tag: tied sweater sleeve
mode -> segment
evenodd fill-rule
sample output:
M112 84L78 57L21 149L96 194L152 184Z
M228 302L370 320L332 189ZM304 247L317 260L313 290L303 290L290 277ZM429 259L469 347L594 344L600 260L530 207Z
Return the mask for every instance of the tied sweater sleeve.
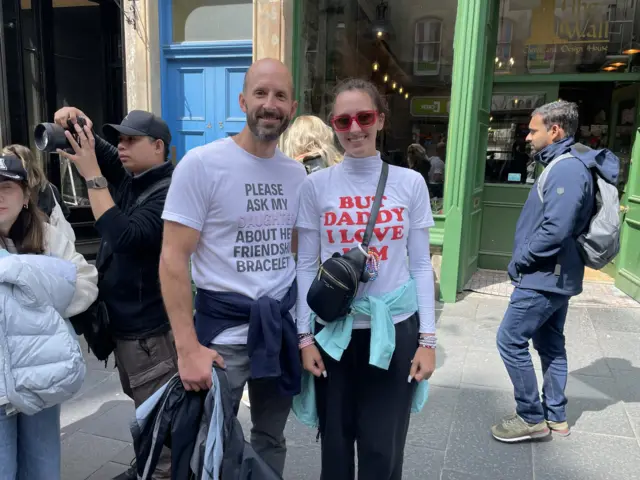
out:
M408 237L407 244L409 259L409 268L411 277L415 280L417 293L418 305L418 311L420 320L419 333L435 334L436 330L435 321L435 296L434 275L430 257L429 242L429 232L428 228L420 228L418 229L411 229Z
M298 228L298 249L297 272L298 294L296 311L297 321L297 329L299 334L310 333L312 328L310 318L312 312L307 303L307 294L312 284L319 267L320 239L319 231L306 228Z

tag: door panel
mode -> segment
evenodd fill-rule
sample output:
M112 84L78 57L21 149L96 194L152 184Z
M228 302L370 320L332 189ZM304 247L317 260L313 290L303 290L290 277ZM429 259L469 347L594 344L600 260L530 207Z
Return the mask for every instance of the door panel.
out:
M176 160L181 159L187 151L195 147L203 145L213 140L210 133L211 129L207 129L207 121L211 121L213 114L212 95L213 73L211 67L202 66L200 62L188 61L168 63L167 88L164 93L167 97L168 110L164 116L169 125L172 135L172 144L175 148Z
M242 59L234 60L232 65L221 65L219 61L212 59L168 60L166 86L163 92L165 109L164 119L168 122L172 135L172 154L177 162L191 149L224 137L239 133L245 125L245 115L240 108L238 98L242 90L245 74L251 59Z
M225 102L217 102L216 118L218 123L217 126L220 131L220 136L230 136L239 133L244 127L246 119L244 113L241 109L238 101L239 95L242 91L246 71L248 67L241 67L217 68L217 81L218 89L222 88L225 93Z
M494 62L494 53L496 48L498 24L499 2L490 2L490 7L483 12L485 16L485 26L484 45L478 57L484 59L484 64L480 64L481 73L484 89L475 114L476 124L474 131L474 142L475 162L471 163L472 171L468 172L466 179L469 184L465 187L470 194L467 200L471 204L466 208L470 215L464 220L462 236L462 261L458 287L464 286L478 268L478 261L483 213L482 208L482 202L484 186L484 175L490 117Z
M640 84L616 90L613 96L610 142L611 148L621 159L620 181L622 230L621 235L621 248L620 253L614 261L617 272L615 285L636 300L640 301L640 242L640 152L639 129L640 121L638 109L640 102ZM635 108L636 115L631 126L628 120L628 112ZM633 142L632 149L629 144Z

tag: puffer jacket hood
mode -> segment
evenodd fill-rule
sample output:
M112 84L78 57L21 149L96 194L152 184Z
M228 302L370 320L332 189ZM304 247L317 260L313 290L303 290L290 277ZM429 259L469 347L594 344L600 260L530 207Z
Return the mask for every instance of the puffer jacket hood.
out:
M76 265L67 261L44 255L8 255L0 258L0 404L3 398L18 412L30 415L64 402L79 390L84 379L86 368L80 346L70 325L63 317L74 297L76 290Z

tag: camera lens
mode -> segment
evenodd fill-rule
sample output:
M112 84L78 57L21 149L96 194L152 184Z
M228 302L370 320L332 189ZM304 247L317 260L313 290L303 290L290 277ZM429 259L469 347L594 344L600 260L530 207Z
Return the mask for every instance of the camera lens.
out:
M34 130L34 138L36 147L38 150L50 153L54 152L58 149L66 149L71 147L65 135L63 128L56 124L52 123L41 123L36 126Z

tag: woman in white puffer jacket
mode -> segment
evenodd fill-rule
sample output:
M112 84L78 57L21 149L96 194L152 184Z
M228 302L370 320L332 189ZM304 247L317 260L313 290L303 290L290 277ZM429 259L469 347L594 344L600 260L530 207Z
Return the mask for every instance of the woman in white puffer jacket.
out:
M29 194L27 173L20 159L12 155L0 156L0 257L0 480L60 480L61 455L60 436L60 404L79 389L86 369L79 346L71 327L63 320L86 310L97 297L97 270L75 251L75 246L59 230L48 224Z

